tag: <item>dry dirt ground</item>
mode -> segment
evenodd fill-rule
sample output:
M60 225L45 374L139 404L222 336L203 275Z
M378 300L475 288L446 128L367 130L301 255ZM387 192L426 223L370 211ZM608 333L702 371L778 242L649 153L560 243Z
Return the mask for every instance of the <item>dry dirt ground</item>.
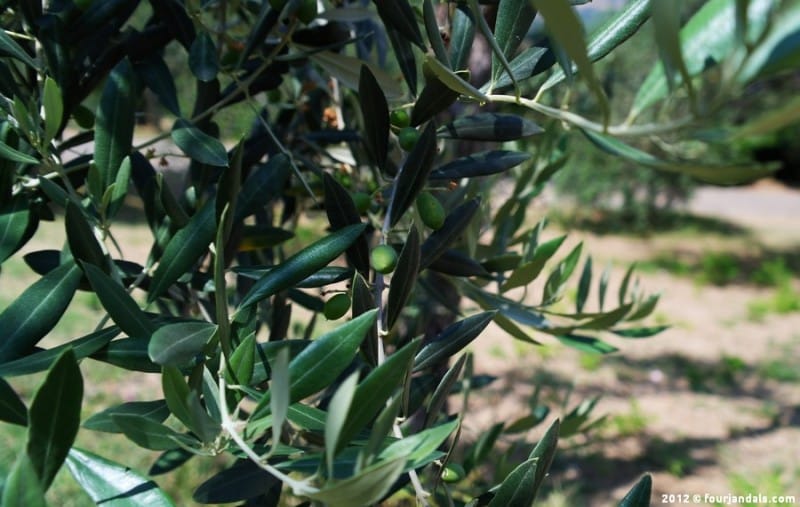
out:
M789 282L797 298L800 236L797 220L800 209L800 193L769 184L746 189L710 189L701 191L689 207L693 213L719 217L731 226L732 233L671 233L645 238L618 235L596 236L585 233L570 234L574 243L581 238L599 266L614 260L614 280L619 283L627 261L661 258L700 259L709 251L732 253L743 271L734 282L721 286L700 282L697 276L680 276L656 268L640 273L641 283L651 291L664 294L650 324L670 323L672 328L652 338L639 340L609 340L621 350L600 360L566 348L542 335L545 347L532 347L509 339L500 331L479 338L474 347L477 373L499 376L499 380L474 398L464 438L473 440L496 421L512 421L526 414L529 397L537 384L556 404L547 420L525 437L535 442L554 417L565 412L556 403L572 388L568 409L590 396L601 395L592 417L606 415L606 421L587 436L579 435L562 441L550 478L550 494L544 505L613 506L645 471L652 474L654 487L652 505L714 505L704 495L746 494L795 495L800 503L800 313L753 315L754 302L770 298L776 289L759 287L748 280L747 270L763 258L778 255L794 267ZM702 495L699 503L692 495Z

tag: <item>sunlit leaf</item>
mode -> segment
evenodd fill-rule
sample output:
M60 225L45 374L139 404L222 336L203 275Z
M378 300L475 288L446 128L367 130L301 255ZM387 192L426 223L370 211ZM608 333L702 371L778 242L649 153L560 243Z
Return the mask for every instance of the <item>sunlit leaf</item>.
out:
M224 167L228 167L228 159L227 152L223 144L217 139L207 134L186 120L180 118L176 120L171 131L171 135L172 139L179 148L191 158L199 162L213 166Z
M468 317L453 324L444 329L441 333L429 341L420 351L414 359L414 371L419 371L444 361L454 355L466 346L480 334L488 325L496 313L491 311L481 313Z
M160 327L153 333L149 343L148 350L149 356L155 363L163 365L182 366L191 363L194 358L203 351L204 347L215 333L217 326L208 322L195 321L169 324Z

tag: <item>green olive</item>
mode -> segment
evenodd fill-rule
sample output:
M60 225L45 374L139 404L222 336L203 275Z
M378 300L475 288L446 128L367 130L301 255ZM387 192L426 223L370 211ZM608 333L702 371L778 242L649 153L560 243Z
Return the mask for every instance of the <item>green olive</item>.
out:
M410 116L406 110L402 109L395 109L390 114L390 121L391 125L399 129L405 128L410 126Z
M298 19L302 22L306 24L310 23L317 17L318 11L317 0L303 0L301 4L296 13Z
M356 192L350 195L359 214L363 214L367 212L371 204L372 199L370 195L364 192Z
M441 478L443 482L452 483L457 482L463 479L466 474L464 468L460 464L454 463L450 463L442 470L441 474Z
M397 262L397 253L390 245L379 245L372 250L370 257L371 263L373 267L377 272L385 274L391 273L395 269Z
M338 293L327 300L324 305L323 313L327 320L336 320L344 316L351 306L351 301L349 296L344 293Z
M401 129L398 135L399 143L402 149L406 151L411 151L417 143L421 134L414 128L412 127L406 127Z
M444 209L438 199L428 192L421 192L416 200L416 207L422 221L426 226L434 230L440 229L444 223L446 214Z

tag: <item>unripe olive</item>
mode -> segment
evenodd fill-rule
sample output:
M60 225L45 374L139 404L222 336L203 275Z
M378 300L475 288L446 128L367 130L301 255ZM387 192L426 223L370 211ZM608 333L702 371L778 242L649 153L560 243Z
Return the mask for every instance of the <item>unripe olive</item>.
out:
M379 245L372 250L370 257L371 263L373 267L377 272L385 274L391 273L395 269L397 262L397 253L390 245Z
M406 127L401 129L398 135L399 143L402 149L406 151L411 151L417 143L421 134L414 128L412 127Z
M327 320L336 320L344 316L350 308L351 302L350 297L344 293L338 293L327 300L324 305L323 313Z
M395 109L390 114L390 121L391 125L399 129L409 127L410 123L410 116L406 110L402 109Z
M442 481L449 483L457 482L463 479L466 474L464 468L460 464L454 463L449 464L442 470L441 475Z
M303 0L296 14L299 20L304 23L307 24L314 20L317 16L318 10L317 0Z
M359 214L363 214L367 212L370 206L371 202L371 196L364 192L356 192L351 195L352 199Z
M428 192L421 192L416 200L416 207L422 221L426 226L434 230L440 229L443 225L445 221L445 211L438 199Z

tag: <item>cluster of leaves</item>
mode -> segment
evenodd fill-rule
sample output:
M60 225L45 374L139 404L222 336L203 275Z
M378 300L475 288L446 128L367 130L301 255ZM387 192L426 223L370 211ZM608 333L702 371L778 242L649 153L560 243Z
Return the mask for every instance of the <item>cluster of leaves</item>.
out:
M699 117L653 126L610 127L521 96L518 82L547 73L541 92L579 72L605 112L608 108L592 64L635 33L649 15L646 1L636 0L584 44L580 21L567 0L484 2L497 11L495 27L489 26L478 0L437 4L451 35L444 40L434 1L130 1L5 1L0 34L0 90L5 118L0 124L0 262L10 258L36 234L40 220L63 220L67 243L24 255L25 262L42 277L0 313L0 378L49 372L28 406L7 382L0 379L0 419L29 428L27 446L4 483L2 505L43 505L44 493L63 462L92 499L136 505L172 505L171 500L153 483L111 460L71 447L80 424L83 368L99 360L132 372L160 375L164 397L114 405L82 421L83 430L121 433L141 447L162 452L150 475L170 472L195 456L230 455L231 466L197 487L193 498L204 503L243 501L275 506L285 494L331 505L370 505L411 485L422 503L430 489L442 503L450 501L453 486L438 479L458 443L465 410L450 412L447 399L481 386L467 354L449 363L493 322L515 338L534 345L547 336L583 350L604 354L616 350L602 336L649 337L664 328L631 325L651 313L659 297L643 294L629 269L610 308L608 271L595 284L591 258L579 269L581 245L555 261L565 237L545 238L543 221L529 228L527 210L551 176L566 164L563 122L576 126L601 148L642 165L716 179L736 180L761 174L751 167L723 167L659 160L613 137L689 125ZM595 403L591 399L554 423L530 455L498 484L473 498L471 505L527 505L533 501L554 453L558 436L582 430ZM717 46L682 53L673 15L659 13L657 33L668 73L655 69L636 111L670 98L670 83L682 80L694 107L693 77L704 71L691 62ZM736 2L736 39L748 49L740 57L745 81L786 63L760 48L790 39L786 29L755 23L762 2ZM95 292L107 316L94 330L51 349L39 348L79 290ZM127 200L139 200L154 240L144 266L123 258L113 225ZM134 144L137 104L147 88L176 119L169 132ZM150 162L160 154L156 143L168 137L188 161L186 186L176 192ZM233 105L253 110L253 128L228 150L215 117ZM176 50L196 81L191 112L182 107L164 54ZM473 85L466 66L477 32L484 34L493 51L489 82ZM516 113L488 109L487 103L510 103L559 121L538 125ZM541 14L551 35L540 45L520 48L536 16ZM649 478L645 477L622 502L632 506L649 504ZM352 319L318 336L315 328L321 314L333 319L348 312ZM580 271L574 311L569 311L562 295L576 271ZM502 424L470 454L471 467L493 446ZM311 227L318 239L306 245L291 240L300 227ZM535 413L512 424L514 432L529 429L545 419ZM502 144L524 139L532 148L523 152ZM498 208L485 198L501 190L507 194ZM463 154L464 140L488 148ZM144 12L148 22L137 28L130 19ZM594 290L598 309L586 310ZM297 334L290 323L305 318Z

